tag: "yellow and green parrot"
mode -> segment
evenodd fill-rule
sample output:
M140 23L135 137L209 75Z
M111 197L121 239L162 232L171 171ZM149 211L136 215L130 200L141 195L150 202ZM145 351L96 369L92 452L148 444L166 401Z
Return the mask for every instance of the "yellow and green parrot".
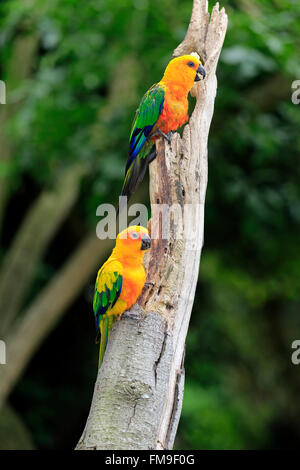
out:
M130 137L129 153L125 171L125 178L122 190L121 196L125 196L129 199L136 189L144 177L148 164L155 158L156 154L154 144L156 139L162 136L170 141L169 133L176 130L187 122L189 118L188 113L188 94L195 82L200 80L200 75L204 79L206 74L201 62L195 57L191 55L185 55L172 59L169 63L160 82L152 86L145 94L142 99L133 122ZM118 212L122 211L125 204L122 198Z
M135 303L141 292L146 280L146 273L143 264L144 253L151 247L151 241L147 229L141 226L131 226L124 230L117 236L116 243L111 255L98 272L95 287L93 307L96 323L96 328L97 332L96 343L100 338L99 369L102 363L107 343L113 323L118 318Z

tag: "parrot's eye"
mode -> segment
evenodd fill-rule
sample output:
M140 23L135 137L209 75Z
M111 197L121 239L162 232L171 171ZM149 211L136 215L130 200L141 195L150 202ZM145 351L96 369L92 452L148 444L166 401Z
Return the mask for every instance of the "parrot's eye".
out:
M195 65L193 61L190 61L186 64L190 67L193 68Z
M138 233L136 232L132 232L131 234L130 232L130 237L133 239L138 239L139 237Z

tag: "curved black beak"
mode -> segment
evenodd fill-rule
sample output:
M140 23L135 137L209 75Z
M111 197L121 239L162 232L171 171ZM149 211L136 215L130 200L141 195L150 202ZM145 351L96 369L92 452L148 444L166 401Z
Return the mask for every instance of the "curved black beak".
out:
M146 250L150 248L151 246L151 240L149 236L150 235L144 234L146 235L143 235L141 243L141 250Z
M202 76L204 80L206 73L204 67L202 65L198 65L200 66L198 67L196 73L195 82L200 81L200 76Z

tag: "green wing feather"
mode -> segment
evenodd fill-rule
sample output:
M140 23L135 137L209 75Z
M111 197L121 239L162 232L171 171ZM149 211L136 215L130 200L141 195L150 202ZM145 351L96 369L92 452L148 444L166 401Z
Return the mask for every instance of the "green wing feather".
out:
M155 128L155 126L163 109L165 97L165 86L159 83L152 86L143 97L133 122L130 135L129 154L125 171L125 178L121 194L129 198L135 191L137 187L144 177L148 164L147 157L154 143L148 140Z
M97 334L96 338L96 342L98 342L100 337L99 367L101 365L112 325L116 319L113 315L109 315L109 311L112 309L119 297L122 289L123 277L122 278L123 269L122 264L114 259L105 263L98 273L95 288L93 304L93 308L95 317Z
M112 326L115 321L115 317L113 316L104 315L101 320L100 322L99 329L101 337L100 343L99 356L98 368L100 368L103 361L104 356L108 340Z
M153 129L162 111L165 98L165 86L159 83L154 85L146 92L141 101L131 128L130 138L129 155L126 167L126 173L134 160L140 152L146 141ZM143 151L138 157L143 158L146 156Z

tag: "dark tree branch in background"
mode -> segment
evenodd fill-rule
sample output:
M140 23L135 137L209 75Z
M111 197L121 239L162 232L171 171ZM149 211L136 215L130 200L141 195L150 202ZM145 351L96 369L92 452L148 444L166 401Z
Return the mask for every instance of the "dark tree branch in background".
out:
M44 191L35 202L24 219L10 247L0 271L0 315L1 319L0 328L0 337L5 338L11 324L22 307L22 304L30 288L40 262L50 242L76 200L78 195L81 178L84 172L84 167L75 165L65 171L57 182L53 189Z
M63 268L56 274L54 278L40 293L28 309L22 314L20 318L11 329L10 333L7 339L7 362L6 366L0 368L0 405L4 402L11 390L33 355L42 341L54 327L67 309L81 292L83 288L97 268L104 260L112 244L110 240L99 241L94 232L85 239Z
M184 381L184 345L194 299L203 240L204 206L207 181L207 140L213 111L217 85L215 72L227 28L227 17L224 10L219 11L218 3L214 8L209 22L207 0L194 0L193 12L187 35L182 44L175 50L174 55L196 52L205 60L207 79L194 87L197 102L189 124L185 126L182 139L176 132L170 145L161 140L157 143L157 159L150 165L150 196L152 204L175 204L182 218L182 224L175 224L171 215L171 230L167 239L153 239L147 280L155 285L145 287L139 302L114 325L101 369L98 374L89 416L77 449L172 449L181 411ZM151 234L162 229L154 212L152 212ZM188 205L191 211L188 217L184 217L184 211ZM190 240L192 230L194 237Z

